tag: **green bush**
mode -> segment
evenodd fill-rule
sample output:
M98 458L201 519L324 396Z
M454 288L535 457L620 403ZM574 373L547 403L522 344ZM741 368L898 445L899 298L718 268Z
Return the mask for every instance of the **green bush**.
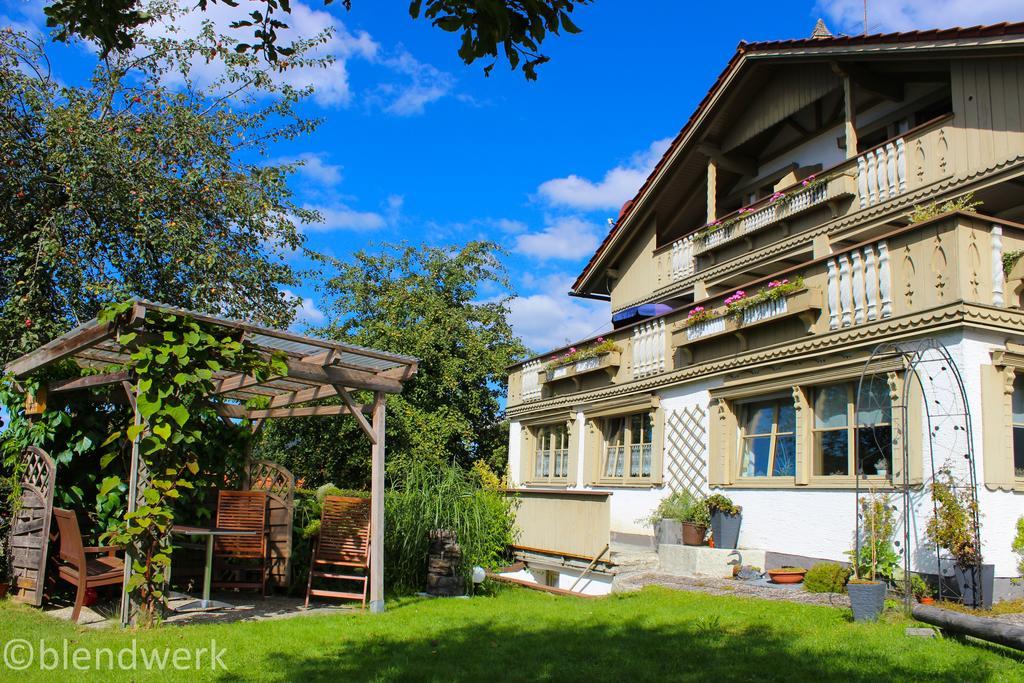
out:
M817 593L840 593L845 591L845 585L851 573L850 569L834 562L824 562L812 566L807 572L804 579L804 587L808 592Z

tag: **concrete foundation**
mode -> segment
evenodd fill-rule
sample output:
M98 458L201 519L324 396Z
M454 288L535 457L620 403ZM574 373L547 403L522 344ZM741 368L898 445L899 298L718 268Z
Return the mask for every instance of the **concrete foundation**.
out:
M743 565L750 565L764 569L766 561L766 552L762 550L748 549L719 549L702 546L694 546L661 544L658 549L660 564L660 571L681 576L696 577L729 578L733 576L733 568Z

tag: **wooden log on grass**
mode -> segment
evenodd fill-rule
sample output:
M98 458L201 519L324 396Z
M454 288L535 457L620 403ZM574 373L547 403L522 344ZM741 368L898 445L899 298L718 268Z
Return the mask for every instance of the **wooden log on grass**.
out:
M954 633L965 635L1019 650L1024 651L1024 626L1020 626L996 619L972 615L925 605L915 605L912 609L912 616L919 621L935 626Z

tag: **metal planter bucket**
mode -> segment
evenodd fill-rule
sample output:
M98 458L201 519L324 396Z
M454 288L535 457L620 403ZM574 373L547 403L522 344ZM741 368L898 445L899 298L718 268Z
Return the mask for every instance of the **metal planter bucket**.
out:
M994 580L994 564L982 564L980 569L976 567L963 568L958 565L954 565L954 572L964 604L973 608L983 607L985 609L991 609L993 600Z
M851 582L846 585L855 621L876 621L883 610L886 591L886 584L882 582L862 583Z
M711 517L711 523L715 548L734 549L738 547L738 539L741 523L741 514L730 515L717 511L713 511Z
M658 544L675 545L679 545L683 543L682 523L677 520L669 519L661 519L657 525L657 540Z

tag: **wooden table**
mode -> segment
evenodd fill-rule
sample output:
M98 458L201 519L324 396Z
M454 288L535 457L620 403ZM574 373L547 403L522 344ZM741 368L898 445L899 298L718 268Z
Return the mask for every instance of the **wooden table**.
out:
M193 612L228 608L234 606L226 602L210 600L210 594L212 579L213 551L214 538L218 536L249 536L258 535L263 532L252 530L244 530L210 527L201 527L182 525L174 525L172 529L172 534L187 536L206 536L206 548L202 599L193 601L177 608L176 612Z

